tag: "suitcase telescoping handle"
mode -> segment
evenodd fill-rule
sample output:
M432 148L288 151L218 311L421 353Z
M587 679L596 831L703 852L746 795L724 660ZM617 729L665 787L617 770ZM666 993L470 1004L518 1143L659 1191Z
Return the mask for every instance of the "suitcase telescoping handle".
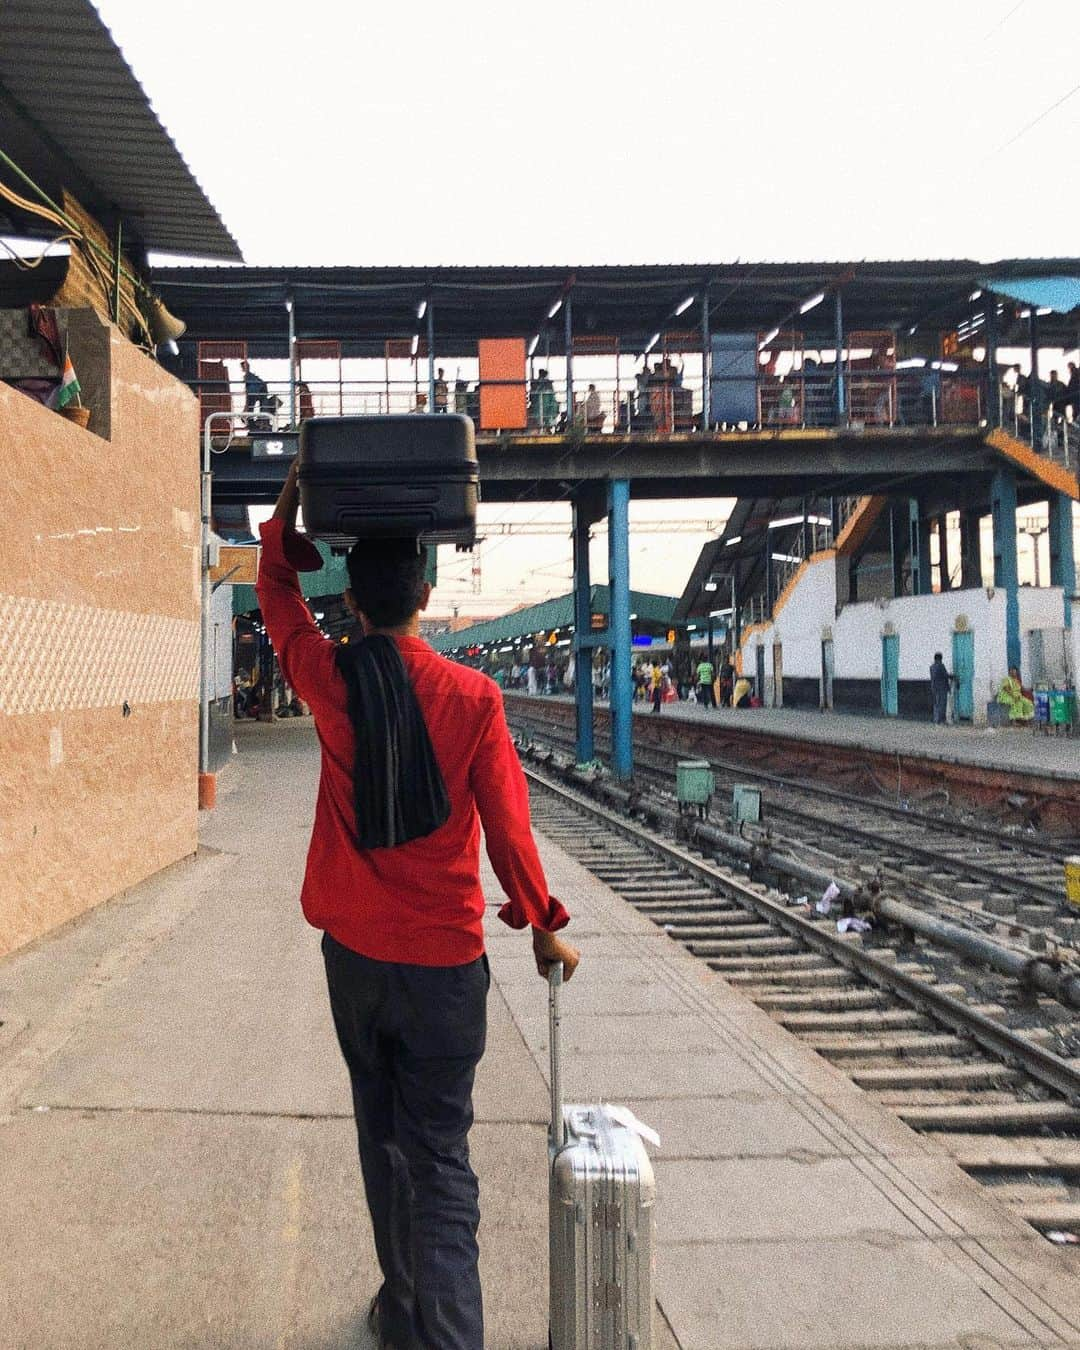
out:
M549 1031L551 1113L550 1136L552 1147L556 1149L562 1148L566 1141L563 1113L561 1070L560 1001L564 970L562 962L554 963L548 975L549 991Z

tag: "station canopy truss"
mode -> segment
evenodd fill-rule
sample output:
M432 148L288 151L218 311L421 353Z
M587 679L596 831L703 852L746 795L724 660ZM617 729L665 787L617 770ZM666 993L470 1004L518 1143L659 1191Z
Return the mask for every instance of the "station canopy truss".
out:
M154 268L153 280L171 310L187 321L191 338L246 340L249 357L287 357L286 303L292 304L296 338L339 341L343 357L383 357L387 341L426 337L421 307L433 305L436 353L445 359L474 354L477 339L543 336L539 352L562 353L565 344L564 301L573 303L572 340L577 356L615 340L622 354L641 355L655 334L678 333L693 346L702 318L702 297L708 295L710 332L766 332L797 319L800 330L827 343L833 334L832 306L824 303L800 315L809 298L841 289L846 331L946 332L961 329L979 303L972 297L986 285L1080 278L1080 258L983 262L972 260L705 264L616 266L336 267ZM1041 328L1043 344L1076 345L1077 318L1055 312L1045 317ZM1010 337L1007 323L997 337L1004 346Z

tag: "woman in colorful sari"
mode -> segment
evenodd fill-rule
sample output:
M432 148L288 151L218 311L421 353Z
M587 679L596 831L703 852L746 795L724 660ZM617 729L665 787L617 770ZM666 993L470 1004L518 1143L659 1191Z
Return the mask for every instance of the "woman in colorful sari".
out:
M1010 721L1029 721L1035 712L1032 700L1025 696L1021 685L1019 670L1012 666L1007 677L1002 682L996 694L997 702L1007 708Z

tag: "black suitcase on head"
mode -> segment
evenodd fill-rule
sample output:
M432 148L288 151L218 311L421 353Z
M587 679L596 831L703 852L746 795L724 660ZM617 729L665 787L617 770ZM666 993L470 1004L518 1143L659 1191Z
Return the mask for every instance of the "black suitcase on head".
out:
M347 548L359 538L419 537L429 543L453 543L469 548L475 541L478 472L472 421L465 417L446 413L312 418L301 423L299 490L305 532L336 547Z

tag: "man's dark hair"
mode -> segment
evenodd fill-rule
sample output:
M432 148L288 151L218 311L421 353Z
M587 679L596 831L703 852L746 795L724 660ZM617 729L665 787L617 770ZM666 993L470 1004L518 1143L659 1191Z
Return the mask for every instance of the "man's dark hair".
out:
M393 628L405 623L419 608L424 584L427 561L427 549L417 547L417 541L408 539L362 540L350 549L346 561L351 591L356 605L372 625L379 628Z
M938 662L942 661L943 657L941 652L935 652L933 658L934 662Z

